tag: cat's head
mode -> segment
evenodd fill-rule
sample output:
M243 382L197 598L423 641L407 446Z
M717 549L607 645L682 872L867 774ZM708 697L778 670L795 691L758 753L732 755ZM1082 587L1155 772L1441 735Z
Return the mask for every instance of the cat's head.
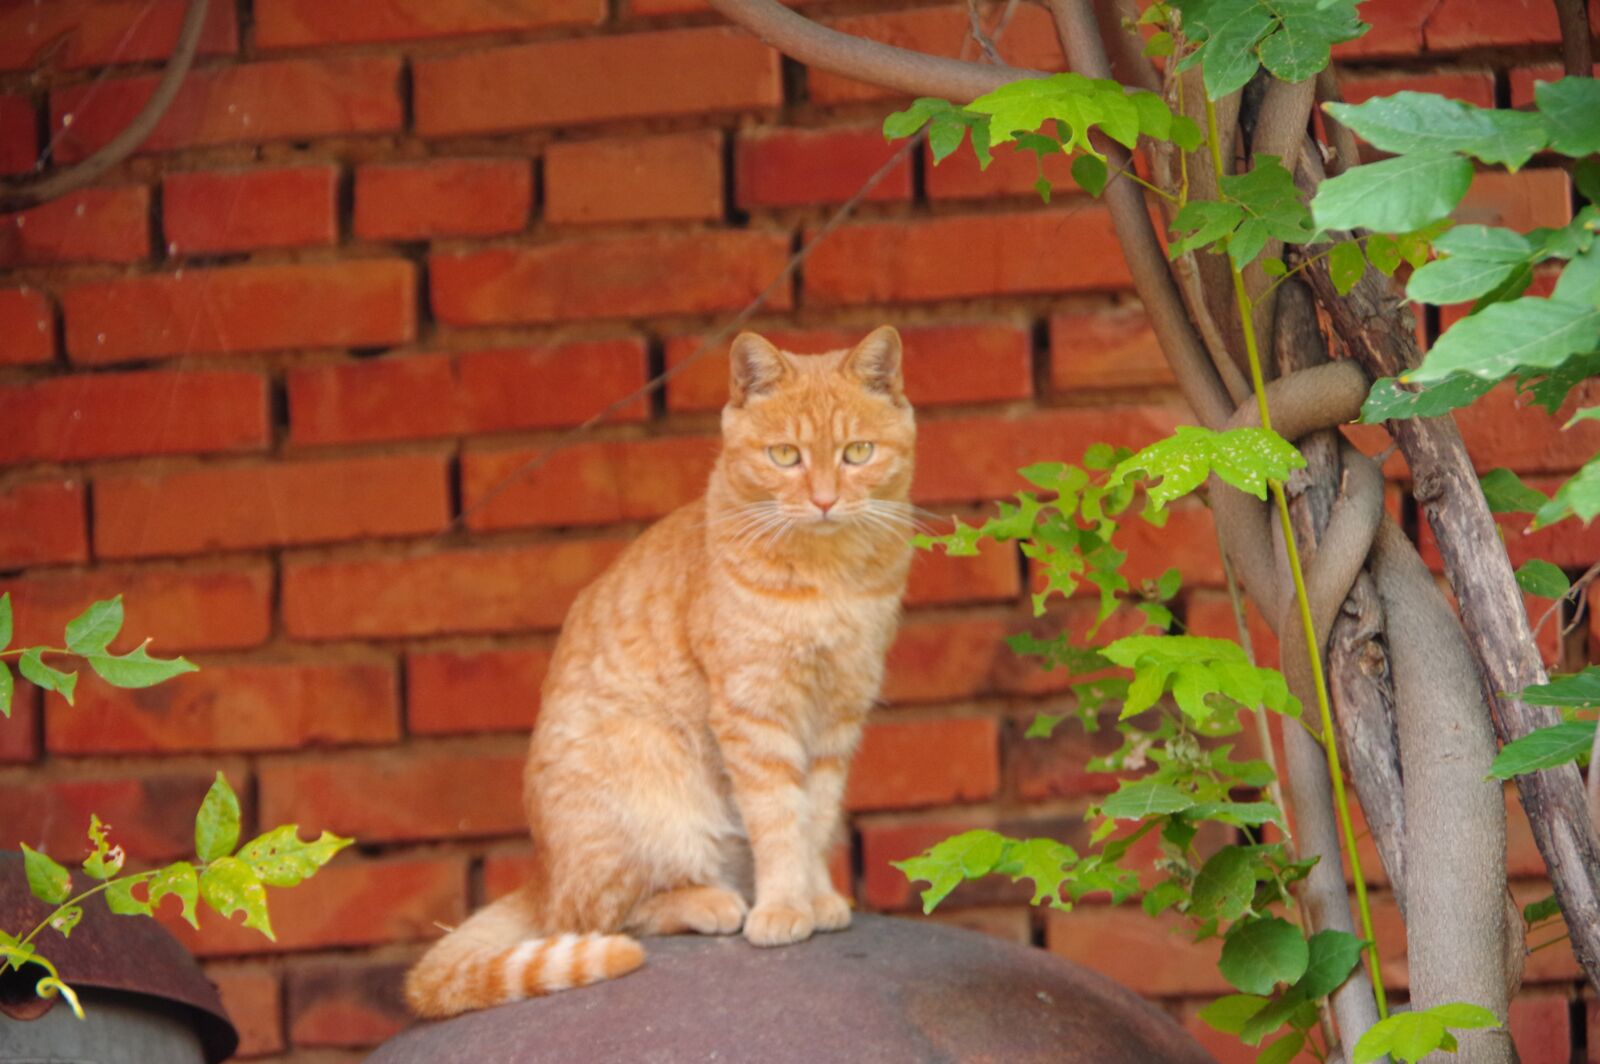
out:
M913 465L916 430L912 409L903 391L901 338L894 328L882 325L852 348L815 355L787 354L756 333L741 333L731 347L730 399L722 414L723 444L719 473L735 504L766 508L787 520L790 527L824 533L853 525L903 525Z

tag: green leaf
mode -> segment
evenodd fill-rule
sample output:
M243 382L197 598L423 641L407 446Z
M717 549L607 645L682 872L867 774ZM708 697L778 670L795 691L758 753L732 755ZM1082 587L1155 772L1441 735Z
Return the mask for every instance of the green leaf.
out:
M268 913L264 887L254 871L237 857L221 856L212 861L201 874L199 886L201 898L226 919L239 910L245 913L244 926L258 930L270 940L275 940Z
M1283 1036L1267 1046L1257 1055L1255 1064L1288 1064L1299 1055L1305 1044L1305 1035L1297 1030Z
M1325 930L1314 934L1308 943L1309 960L1305 973L1295 984L1296 989L1306 1000L1313 1000L1327 996L1344 983L1359 961L1364 942L1353 934L1335 930Z
M197 671L197 667L182 657L168 660L152 658L147 652L148 641L126 654L118 656L104 652L83 654L92 669L107 683L123 688L142 688L155 685L182 674Z
M1194 805L1194 799L1170 784L1151 779L1122 783L1117 792L1107 797L1101 807L1103 815L1118 820L1141 820L1147 817L1175 813Z
M1395 1014L1371 1027L1357 1042L1352 1051L1352 1064L1366 1064L1388 1054L1405 1064L1413 1064L1428 1054L1440 1049L1453 1050L1455 1043L1445 1026L1478 1028L1499 1026L1493 1014L1476 1006L1451 1003L1426 1010Z
M1105 647L1101 653L1112 662L1135 671L1121 715L1124 720L1146 710L1170 685L1181 709L1196 722L1208 720L1213 711L1207 696L1216 694L1243 706L1263 705L1277 712L1298 716L1300 705L1289 693L1282 675L1274 670L1253 666L1237 643L1203 637L1164 635L1160 636L1138 635L1122 638Z
M1557 301L1592 304L1600 302L1600 244L1591 244L1589 248L1572 257L1558 277L1550 297Z
M13 636L13 613L10 592L0 594L0 650L9 647Z
M977 878L992 871L1004 852L1006 838L993 831L978 829L945 839L921 855L891 864L903 872L910 881L923 881L931 884L922 893L924 914L929 913L958 885L966 879Z
M1572 390L1592 377L1600 376L1600 352L1576 356L1543 374L1523 375L1519 378L1519 389L1529 395L1533 404L1544 409L1553 416L1557 414Z
M890 140L912 136L926 124L929 128L929 146L936 165L959 148L964 137L970 132L974 152L985 169L991 160L988 123L984 117L956 107L944 99L926 97L916 99L906 110L886 116L883 127L885 138Z
M181 916L193 927L198 928L197 905L199 894L199 878L195 867L187 861L178 861L155 872L149 882L147 893L150 905L154 908L167 896L177 897L181 903Z
M1447 217L1463 198L1471 182L1473 167L1467 159L1457 154L1426 152L1401 156L1355 167L1322 183L1310 205L1317 228L1331 230L1364 227L1390 232L1408 232Z
M1600 455L1584 465L1577 473L1558 488L1549 502L1536 513L1531 527L1540 528L1553 524L1570 516L1575 516L1586 523L1600 514Z
M1305 973L1309 960L1309 948L1298 927L1278 917L1268 917L1237 925L1226 937L1218 965L1221 973L1231 985L1246 993L1267 995L1277 983L1294 983Z
M0 661L0 716L10 718L14 689L14 680L9 668L4 661Z
M87 833L93 850L83 863L82 867L87 874L97 880L106 880L116 875L121 869L125 860L125 853L122 847L111 845L107 836L105 827L96 815L92 814Z
M1413 274L1407 286L1407 296L1415 301L1437 304L1451 304L1475 299L1499 287L1516 271L1534 259L1534 250L1527 238L1512 230L1473 225L1457 227L1434 242L1435 250L1446 256L1423 266Z
M133 894L132 889L138 881L132 877L113 881L108 885L105 895L107 905L111 912L120 915L142 915L147 916L153 914L153 906L147 901L141 900Z
M1600 153L1600 83L1589 77L1566 77L1552 83L1535 83L1535 102L1551 133L1550 146L1556 151L1574 158Z
M1081 188L1097 199L1103 191L1108 179L1108 171L1104 161L1091 155L1080 154L1072 161L1071 172L1074 180Z
M1055 729L1067 719L1066 715L1056 715L1039 712L1024 733L1024 739L1048 739L1052 737Z
M1538 729L1505 745L1491 764L1490 774L1493 778L1507 780L1516 776L1573 762L1591 751L1597 727L1595 721L1575 721Z
M1182 573L1177 567L1170 567L1163 572L1156 582L1156 592L1159 599L1164 602L1169 601L1177 595L1182 585Z
M1399 244L1394 236L1384 233L1376 232L1369 235L1365 248L1367 259L1374 267L1387 276L1392 276L1402 260Z
M77 679L76 673L62 672L44 663L42 659L43 648L35 647L24 651L19 660L19 670L24 677L42 689L59 692L70 706L74 701L74 692Z
M202 861L210 862L232 854L240 835L240 808L236 795L220 770L204 799L195 821L195 842L197 854Z
M1436 417L1471 403L1492 389L1496 382L1458 373L1436 383L1425 385L1402 384L1394 378L1380 378L1374 385L1362 407L1361 422L1368 424L1418 417Z
M1335 244L1329 252L1328 263L1329 273L1337 292L1341 295L1348 294L1360 280L1366 270L1366 259L1359 244L1352 241Z
M1246 994L1236 994L1225 996L1201 1009L1198 1015L1203 1022L1219 1032L1236 1035L1242 1032L1246 1023L1268 1004L1268 999L1262 996Z
M1499 1021L1491 1011L1483 1007L1467 1003L1453 1002L1435 1006L1425 1011L1452 1029L1491 1029L1500 1027Z
M1069 874L1069 868L1077 862L1078 855L1071 847L1051 839L1036 838L1024 840L1007 840L1002 857L993 868L996 873L1009 875L1014 883L1025 878L1034 880L1035 888L1031 903L1036 906L1048 901L1060 908L1060 887Z
M1185 820L1213 820L1238 827L1263 825L1269 823L1283 824L1282 812L1273 802L1244 802L1219 801L1198 803L1183 813Z
M1301 201L1292 176L1274 155L1257 156L1254 167L1242 174L1224 176L1221 181L1222 201L1191 200L1172 221L1173 232L1190 234L1173 245L1168 254L1173 257L1199 247L1213 246L1228 253L1238 268L1256 260L1270 238L1292 243L1304 243L1316 237L1307 208Z
M1185 37L1201 46L1179 63L1180 70L1203 61L1205 90L1214 101L1244 86L1262 64L1279 79L1294 82L1306 80L1328 65L1332 45L1356 38L1368 29L1358 17L1354 0L1180 0L1174 5L1182 12Z
M1556 599L1562 597L1571 587L1570 581L1562 570L1550 562L1536 559L1527 562L1515 571L1515 578L1518 585L1523 591L1543 598Z
M20 845L24 854L26 877L31 891L36 898L49 904L58 905L67 900L71 893L71 876L67 870L44 853L34 850L24 843Z
M311 876L341 850L352 844L353 840L337 836L325 831L314 841L303 841L298 838L298 825L291 824L278 827L257 837L239 851L238 857L254 871L265 885L277 887L293 887Z
M1174 50L1174 41L1171 33L1164 31L1160 31L1150 37L1143 48L1143 54L1148 57L1164 57L1172 55Z
M1330 114L1380 150L1397 154L1420 152L1460 152L1490 163L1504 164L1514 172L1545 146L1549 133L1544 119L1532 113L1482 108L1434 94L1403 91L1390 96L1370 99L1359 105L1332 103L1323 105Z
M1549 500L1544 494L1528 486L1513 472L1504 468L1496 468L1483 475L1479 480L1491 513L1534 513Z
M1210 475L1215 475L1232 486L1265 500L1268 479L1283 480L1290 471L1305 466L1305 458L1289 443L1272 431L1258 428L1238 428L1220 432L1193 426L1179 426L1174 435L1147 447L1121 462L1111 475L1110 483L1123 483L1140 470L1149 478L1161 477L1160 483L1148 489L1150 504L1157 509L1198 487Z
M1552 893L1537 901L1523 907L1522 913L1525 923L1532 925L1560 915L1561 911L1557 897Z
M64 938L68 938L84 916L82 906L70 905L62 908L50 916L48 920L48 926L57 932Z
M1402 377L1408 382L1436 382L1459 372L1498 381L1522 367L1553 368L1576 354L1592 351L1600 342L1600 307L1533 297L1493 304L1457 322L1438 339L1419 367Z
M1552 706L1579 709L1600 709L1600 665L1593 665L1577 673L1552 677L1547 683L1524 688L1516 694L1518 699L1532 705Z
M1573 183L1587 202L1592 205L1600 205L1600 160L1588 158L1580 160L1573 168L1572 173Z
M88 609L66 625L66 644L68 649L80 655L102 652L121 630L124 618L122 600L120 595L112 599L94 602Z
M1077 73L1063 73L1044 78L1022 79L1008 83L968 104L966 110L988 116L990 137L995 145L1012 140L1020 132L1031 132L1050 122L1060 123L1062 145L1067 152L1078 151L1104 158L1090 141L1090 131L1096 129L1126 147L1135 148L1140 131L1153 128L1148 120L1141 122L1141 110L1121 85L1109 80L1087 78ZM1157 98L1143 103L1143 107L1167 106Z
M1239 846L1226 846L1208 859L1196 877L1192 886L1190 915L1199 920L1218 919L1227 922L1235 921L1250 910L1258 874L1266 874L1260 858L1249 850Z

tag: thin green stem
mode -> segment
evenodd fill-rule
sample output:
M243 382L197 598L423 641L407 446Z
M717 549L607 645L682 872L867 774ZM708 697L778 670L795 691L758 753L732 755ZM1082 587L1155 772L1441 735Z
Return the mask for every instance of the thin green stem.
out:
M1389 1016L1380 969L1376 937L1333 725L1331 704L1302 567L1282 482L1269 481L1288 558L1314 686L1333 793L1350 866L1363 933L1367 943L1366 953L1379 1019ZM1253 315L1253 305L1239 267L1228 259L1254 389L1262 428L1271 429L1270 413ZM1214 164L1220 177L1222 170L1215 106L1208 96L1206 103L1208 134Z
M1328 256L1337 247L1347 243L1361 244L1375 234L1368 233L1360 236L1350 241L1340 241L1330 245L1321 251L1303 259L1294 267L1277 278L1263 290L1257 302L1269 295L1279 286L1318 261Z
M1138 176L1131 168L1131 162L1129 167L1121 168L1111 174L1108 181L1119 176L1125 177L1149 191L1174 204L1180 204L1179 198Z
M1570 936L1566 933L1558 937L1529 948L1528 953L1530 954L1561 943L1569 941Z

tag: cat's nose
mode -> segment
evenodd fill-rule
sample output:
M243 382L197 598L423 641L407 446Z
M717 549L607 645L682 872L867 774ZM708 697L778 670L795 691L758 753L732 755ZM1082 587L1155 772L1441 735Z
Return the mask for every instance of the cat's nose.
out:
M811 501L820 510L823 515L826 515L832 507L836 504L838 500L837 496L825 498L813 496Z

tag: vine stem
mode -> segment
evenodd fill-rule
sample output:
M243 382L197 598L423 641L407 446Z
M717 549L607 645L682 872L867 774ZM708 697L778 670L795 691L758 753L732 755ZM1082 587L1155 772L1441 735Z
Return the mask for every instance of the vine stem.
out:
M1274 498L1295 591L1316 695L1331 784L1352 875L1362 930L1367 942L1366 951L1379 1020L1388 1018L1386 998L1381 976L1376 937L1345 786L1327 686L1302 567L1282 482L1270 479L1269 486ZM1253 305L1240 270L1229 255L1228 263L1241 322L1253 389L1257 401L1261 427L1271 430L1270 413L1253 316ZM1223 173L1215 105L1207 94L1206 107L1209 146L1216 172Z

